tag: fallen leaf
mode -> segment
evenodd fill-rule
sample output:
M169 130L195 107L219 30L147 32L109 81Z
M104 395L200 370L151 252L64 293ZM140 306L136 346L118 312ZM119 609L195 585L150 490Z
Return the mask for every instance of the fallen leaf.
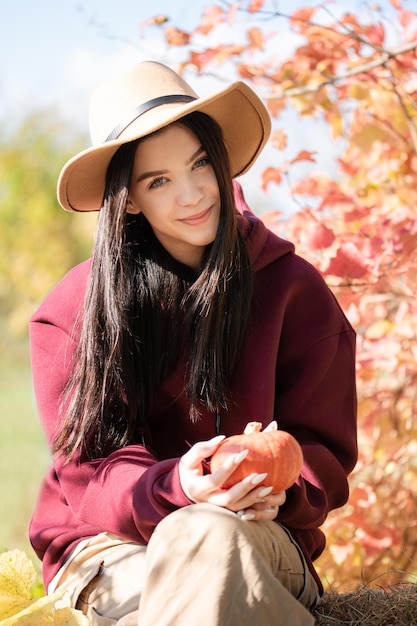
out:
M0 555L0 618L3 619L20 611L30 605L32 601L30 590L36 578L36 571L33 564L23 551L17 550L11 550Z

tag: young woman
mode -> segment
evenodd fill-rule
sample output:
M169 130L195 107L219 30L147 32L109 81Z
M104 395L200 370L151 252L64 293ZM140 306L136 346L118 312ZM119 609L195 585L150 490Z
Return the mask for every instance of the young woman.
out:
M263 104L249 87L239 82L207 98L199 98L181 77L164 65L148 61L97 88L91 101L90 120L93 145L66 163L57 182L60 205L71 211L100 210L93 258L70 271L48 296L31 319L31 350L35 391L41 418L54 458L42 487L30 530L32 545L43 562L44 578L50 592L58 587L67 589L70 603L84 611L93 624L135 624L155 626L314 624L310 610L323 590L312 563L324 549L325 539L319 528L329 511L344 504L348 496L347 476L356 462L354 332L318 272L294 253L294 245L275 236L250 211L234 178L250 168L268 139L271 121ZM224 437L241 432L251 420L292 433L303 447L304 464L300 477L286 493L273 493L272 487L259 486L266 474L253 474L226 490L222 486L246 454L234 455L211 475L207 462Z

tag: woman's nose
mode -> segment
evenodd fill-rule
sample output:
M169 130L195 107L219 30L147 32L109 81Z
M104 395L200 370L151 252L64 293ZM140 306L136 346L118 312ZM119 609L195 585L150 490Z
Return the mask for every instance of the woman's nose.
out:
M200 185L195 181L191 181L187 180L182 183L178 193L178 200L180 204L184 206L191 205L193 206L198 204L201 200L203 196L203 191Z

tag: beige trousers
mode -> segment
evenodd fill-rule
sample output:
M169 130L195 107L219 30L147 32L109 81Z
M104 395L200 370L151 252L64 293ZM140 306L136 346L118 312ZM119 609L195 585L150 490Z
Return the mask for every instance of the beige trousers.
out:
M313 626L314 620L307 607L311 607L317 599L317 585L308 570L299 548L284 528L273 521L242 521L237 515L223 508L205 504L195 504L175 511L158 524L147 547L127 542L110 534L104 533L91 540L68 564L58 583L58 587L69 589L70 605L81 609L90 619L93 626L138 626Z

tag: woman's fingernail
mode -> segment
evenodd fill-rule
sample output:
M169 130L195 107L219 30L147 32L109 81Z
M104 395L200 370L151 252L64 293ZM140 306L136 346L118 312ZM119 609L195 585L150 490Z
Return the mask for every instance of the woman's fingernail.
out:
M255 514L249 513L244 513L244 514L239 516L241 520L246 521L250 521L254 519L255 519Z
M218 435L216 436L210 440L209 441L210 444L213 445L214 445L221 442L221 441L225 439L225 435Z
M255 476L254 477L251 482L253 485L257 485L263 481L267 477L267 473L262 473Z
M270 487L266 487L260 490L260 491L258 494L259 497L264 497L271 493L271 492L273 488L271 485Z
M247 456L250 450L246 449L236 454L234 461L237 464L244 460Z

